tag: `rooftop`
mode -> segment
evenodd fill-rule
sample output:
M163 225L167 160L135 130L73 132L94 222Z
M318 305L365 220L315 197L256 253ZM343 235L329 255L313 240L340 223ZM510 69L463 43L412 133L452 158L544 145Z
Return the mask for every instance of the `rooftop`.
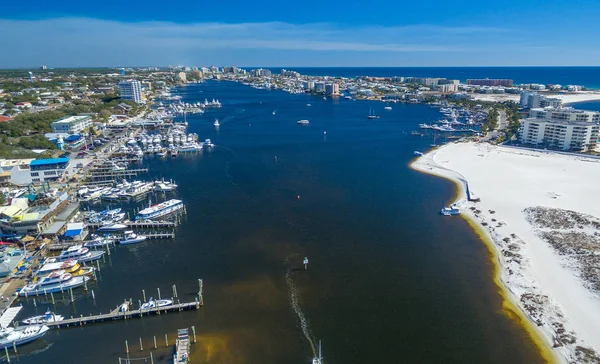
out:
M76 116L69 116L58 120L53 122L52 124L54 125L67 124L71 124L91 119L91 116L85 115L78 115Z
M54 158L50 159L44 159L32 160L30 164L30 166L48 165L53 164L67 163L69 162L69 158Z
M525 121L527 121L535 123L549 123L563 125L587 126L598 126L598 124L596 123L584 121L580 121L558 120L554 119L538 118L526 118Z

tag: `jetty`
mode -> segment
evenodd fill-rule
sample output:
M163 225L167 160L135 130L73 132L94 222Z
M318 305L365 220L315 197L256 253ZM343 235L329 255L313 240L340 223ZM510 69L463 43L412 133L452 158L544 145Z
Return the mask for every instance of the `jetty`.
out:
M45 323L45 325L49 327L55 327L59 328L79 326L109 321L125 320L137 318L141 318L145 316L158 315L186 310L198 309L204 304L200 299L193 302L176 303L167 306L144 309L133 310L121 312L118 308L108 313L87 316L73 317L62 321Z

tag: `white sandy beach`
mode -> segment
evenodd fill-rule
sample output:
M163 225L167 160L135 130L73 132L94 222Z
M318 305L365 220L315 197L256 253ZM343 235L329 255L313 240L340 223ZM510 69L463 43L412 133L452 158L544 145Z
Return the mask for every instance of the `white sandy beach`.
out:
M581 349L576 350L577 346L593 349L600 354L600 293L594 292L581 276L578 264L572 255L558 254L556 249L539 235L542 229L538 229L530 223L524 210L528 208L544 207L568 210L600 217L600 201L598 183L600 179L600 160L540 151L533 151L468 142L446 145L417 159L411 166L418 170L456 180L466 179L470 190L482 200L478 202L467 201L464 187L458 202L462 212L482 225L494 242L502 268L501 279L512 295L514 300L540 331L557 357L563 362L584 362ZM600 233L597 224L590 234Z
M563 99L563 105L580 102L600 100L600 92L592 91L585 91L565 93L559 93L543 92L539 92L548 97ZM516 94L473 94L473 99L475 100L500 102L509 101L519 102L520 95Z

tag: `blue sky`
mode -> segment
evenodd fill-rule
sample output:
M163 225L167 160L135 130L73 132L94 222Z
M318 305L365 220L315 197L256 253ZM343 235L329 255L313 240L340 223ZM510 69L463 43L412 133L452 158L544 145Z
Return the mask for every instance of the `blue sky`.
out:
M0 12L0 68L35 67L43 64L53 67L87 66L211 65L264 66L445 66L600 65L600 31L597 17L600 12L600 1L577 0L419 1L315 1L289 2L269 0L245 1L232 0L211 2L192 0L175 2L151 0L122 2L53 1L33 0L25 4L13 1L4 3Z

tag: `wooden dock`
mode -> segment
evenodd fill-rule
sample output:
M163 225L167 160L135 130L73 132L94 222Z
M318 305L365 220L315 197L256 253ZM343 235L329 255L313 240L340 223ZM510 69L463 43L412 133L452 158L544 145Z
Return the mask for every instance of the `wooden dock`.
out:
M177 226L177 222L173 221L158 221L154 222L128 221L118 223L125 225L129 228L133 229L150 228L173 228ZM90 229L98 229L104 224L100 223L86 223L86 226Z
M145 316L155 315L159 315L174 312L179 312L185 310L199 309L202 305L202 301L196 301L194 302L178 303L167 306L155 308L134 310L123 312L119 312L118 309L111 311L110 313L86 316L82 316L63 320L64 321L52 322L46 323L46 326L58 328L76 326L80 326L108 321L125 320L136 318L141 318Z
M46 246L46 249L52 251L60 250L64 250L74 245L80 244L84 244L92 240L86 240L88 241L83 241L63 243L53 243ZM137 235L141 235L146 236L147 240L164 239L171 239L175 238L175 232L161 232L159 233L141 233ZM114 239L120 240L124 236L116 234ZM91 250L103 249L106 247L92 247ZM116 244L120 244L117 242L115 243L110 243L110 246L114 246Z

